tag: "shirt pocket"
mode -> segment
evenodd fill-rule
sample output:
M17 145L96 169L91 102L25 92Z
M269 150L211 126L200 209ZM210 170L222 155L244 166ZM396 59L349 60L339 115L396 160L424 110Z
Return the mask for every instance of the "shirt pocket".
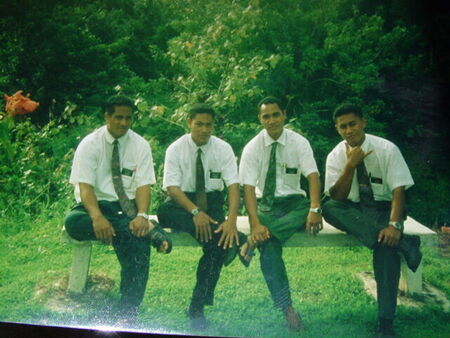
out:
M210 169L207 174L208 189L212 190L216 190L220 191L223 190L223 178L222 171L219 169Z
M135 179L137 167L137 164L134 162L124 162L124 163L121 169L121 176L124 188L127 189L133 189L135 184Z
M284 184L289 187L294 188L298 188L299 183L300 179L300 169L299 167L294 165L284 164L282 167L282 175Z
M383 196L386 194L385 183L383 179L378 176L371 176L370 179L371 186L374 196Z

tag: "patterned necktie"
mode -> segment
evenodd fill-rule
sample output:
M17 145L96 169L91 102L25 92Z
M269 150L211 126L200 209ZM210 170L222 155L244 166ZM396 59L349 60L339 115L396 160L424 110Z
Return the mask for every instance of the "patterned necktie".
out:
M196 203L200 210L204 211L205 213L207 210L207 200L205 186L205 177L203 164L201 158L202 151L199 147L197 154L196 165Z
M273 142L271 148L269 163L268 169L265 181L263 194L261 202L263 205L270 209L272 206L274 201L276 186L276 151L278 142Z
M357 167L357 178L359 186L360 202L361 207L371 207L375 205L374 201L373 192L371 186L369 177L363 160Z
M133 218L135 217L137 212L136 207L134 203L130 201L124 190L123 184L121 176L120 164L120 160L118 147L119 143L118 140L114 140L113 145L113 149L111 165L112 177L114 187L115 191L118 196L120 205L122 209L127 215L128 217Z

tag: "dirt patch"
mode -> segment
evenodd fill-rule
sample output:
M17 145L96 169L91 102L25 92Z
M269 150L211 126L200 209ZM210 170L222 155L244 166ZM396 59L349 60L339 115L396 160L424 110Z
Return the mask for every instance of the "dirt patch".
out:
M409 307L415 307L419 308L427 304L434 304L438 306L442 307L444 312L450 312L450 303L443 292L429 284L423 282L423 293L420 295L409 296L399 291L397 301L398 305L401 305ZM376 284L373 273L369 272L364 272L356 274L363 282L365 291L369 294L374 298L377 299L376 290Z

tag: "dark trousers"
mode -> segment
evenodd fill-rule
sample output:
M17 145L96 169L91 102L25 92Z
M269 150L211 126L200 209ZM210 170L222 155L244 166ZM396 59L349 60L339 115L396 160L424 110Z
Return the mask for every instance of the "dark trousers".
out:
M104 216L112 225L116 235L111 242L113 246L121 267L121 281L120 285L121 299L120 303L121 311L135 311L142 301L147 283L149 272L150 250L150 237L147 236L139 238L134 236L129 229L129 224L131 220L121 209L119 202L99 201L99 206ZM65 226L66 230L71 237L77 240L97 240L93 228L92 221L83 205L79 203L70 211L65 220Z
M191 303L192 307L202 307L205 305L213 305L214 291L219 278L220 274L227 251L217 245L222 233L215 234L213 231L212 239L205 243L201 242L197 239L203 250L203 254L199 261L196 274L196 284L193 291ZM195 228L192 215L172 200L168 200L159 207L157 212L158 220L163 227L168 227L178 231L187 232L195 238ZM224 200L222 192L211 192L207 194L207 201L208 207L207 214L212 218L218 222L218 224L211 224L212 231L216 230L225 219L223 208ZM187 197L195 202L195 193L186 193Z
M267 285L273 299L274 307L283 311L292 304L289 284L286 270L282 255L282 245L297 231L305 225L305 221L309 211L309 201L304 197L300 195L294 195L283 198L276 198L271 210L267 211L258 210L258 216L262 225L266 226L269 230L271 234L271 238L259 245L261 269Z
M393 319L395 315L398 288L400 273L400 257L398 253L398 248L378 244L378 235L380 231L388 226L390 214L390 204L382 203L369 212L360 209L359 204L348 201L342 202L330 200L323 205L323 215L326 221L336 227L357 237L364 245L373 250L373 266L377 287L378 309L378 314L380 318ZM408 241L411 235L403 235L400 241Z

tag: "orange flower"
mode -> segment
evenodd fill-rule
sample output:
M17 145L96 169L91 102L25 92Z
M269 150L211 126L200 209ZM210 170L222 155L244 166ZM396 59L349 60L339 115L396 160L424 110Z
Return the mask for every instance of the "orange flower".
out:
M25 97L21 94L24 92L20 90L11 96L4 94L4 97L6 101L5 111L12 116L31 113L39 106L39 102L33 101L29 98L30 94Z

